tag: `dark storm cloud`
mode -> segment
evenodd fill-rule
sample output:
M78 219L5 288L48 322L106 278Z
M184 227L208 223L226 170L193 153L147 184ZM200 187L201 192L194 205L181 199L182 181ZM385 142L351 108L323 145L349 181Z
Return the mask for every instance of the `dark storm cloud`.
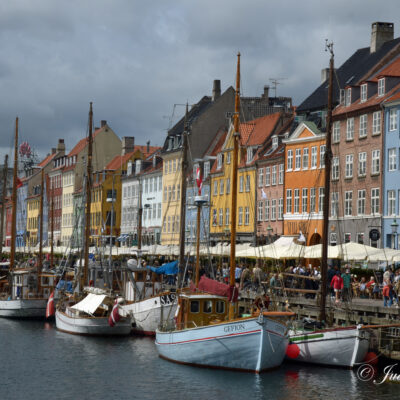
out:
M385 7L373 0L337 1L330 5L320 1L284 1L279 2L230 0L176 1L153 0L148 2L127 0L95 1L14 0L0 4L0 85L1 159L10 147L15 116L20 115L22 140L28 140L42 156L56 145L57 138L65 138L68 150L85 134L89 101L93 101L96 125L102 119L106 119L119 136L134 135L141 144L150 138L153 144L162 144L165 132L169 125L175 103L195 102L205 94L211 94L213 79L222 79L222 90L234 84L236 55L239 49L242 54L242 87L244 95L251 96L260 95L265 84L270 84L270 78L284 78L278 88L278 94L293 97L295 105L300 103L319 83L321 68L328 65L328 56L324 51L324 38L335 41L336 63L340 64L358 48L369 46L371 22L379 21L397 22L390 11L397 9L397 1L385 1ZM185 108L178 106L175 110L173 122L182 115Z

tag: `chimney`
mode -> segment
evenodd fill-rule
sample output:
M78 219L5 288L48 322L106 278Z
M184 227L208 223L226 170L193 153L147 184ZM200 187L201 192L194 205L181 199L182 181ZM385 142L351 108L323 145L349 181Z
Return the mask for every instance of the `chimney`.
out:
M147 146L147 150L146 148L147 151L145 152L150 153L150 141L148 141L146 142Z
M57 148L57 152L65 152L65 146L64 139L59 139L58 141Z
M102 128L107 125L107 121L105 120L101 120L101 126Z
M327 81L329 77L329 68L323 68L321 71L321 83L323 83Z
M265 85L264 87L264 91L262 97L263 100L268 100L269 98L269 85Z
M221 81L219 80L214 80L213 83L212 100L213 101L217 100L221 95Z
M386 42L394 39L394 24L386 22L372 22L371 36L371 40L370 53L373 53L379 50L382 45Z
M134 149L135 143L134 145L135 139L134 137L123 137L122 140L122 155L124 155L133 151Z

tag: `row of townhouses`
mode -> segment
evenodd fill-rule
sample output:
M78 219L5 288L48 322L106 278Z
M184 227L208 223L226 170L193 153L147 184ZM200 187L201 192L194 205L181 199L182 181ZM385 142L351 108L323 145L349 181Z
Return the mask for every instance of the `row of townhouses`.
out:
M332 140L332 168L330 180L330 199L325 198L326 121L328 90L328 69L322 69L321 84L296 108L289 97L270 97L268 85L260 97L241 97L240 140L238 159L237 224L237 241L258 244L269 243L283 235L303 235L308 245L321 243L324 201L330 201L329 244L353 241L379 247L398 247L397 222L400 217L400 38L394 39L393 23L374 22L372 26L370 46L358 50L334 71L334 102ZM196 179L199 170L203 179L201 193L207 200L201 209L200 242L213 244L230 240L233 133L231 118L234 110L235 90L231 86L221 93L221 82L215 79L211 96L204 96L168 131L162 147L150 146L150 142L137 146L134 137L119 138L105 120L94 130L91 222L91 241L97 247L110 242L123 246L159 243L166 245L178 245L181 224L185 224L185 240L188 244L196 242L197 218L196 196L200 193ZM36 246L38 241L41 170L45 173L44 241L66 246L79 246L82 242L82 229L84 222L84 188L88 139L82 139L67 154L63 138L59 140L57 147L42 161L25 172L18 190L17 246ZM10 245L11 202L5 203L5 219L4 244ZM183 135L187 128L187 164L183 167ZM182 200L185 200L186 218L182 219ZM140 224L142 236L138 237ZM186 171L183 182L182 171Z

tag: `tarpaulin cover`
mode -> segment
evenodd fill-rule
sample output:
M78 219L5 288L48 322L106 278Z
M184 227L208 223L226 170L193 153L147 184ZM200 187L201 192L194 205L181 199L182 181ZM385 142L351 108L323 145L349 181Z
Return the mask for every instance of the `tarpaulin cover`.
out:
M172 261L174 262L166 263L159 267L148 267L150 270L158 274L174 275L178 273L178 261Z
M204 275L200 278L199 285L199 290L210 293L211 294L222 296L229 297L229 285L222 283L212 279L208 278Z
M98 295L91 293L89 293L87 297L86 297L81 301L70 308L72 308L89 314L93 314L96 310L102 303L107 295Z

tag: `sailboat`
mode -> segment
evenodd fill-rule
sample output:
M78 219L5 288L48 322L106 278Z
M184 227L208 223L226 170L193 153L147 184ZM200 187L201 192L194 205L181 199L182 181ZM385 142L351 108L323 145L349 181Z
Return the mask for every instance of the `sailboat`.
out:
M238 290L235 286L235 263L237 188L237 177L239 130L240 85L240 54L238 54L233 138L234 145L233 158L231 220L230 286L223 284L204 277L199 282L199 262L196 263L196 286L195 290L182 291L178 297L178 307L176 315L176 324L172 327L163 327L156 332L156 344L160 357L174 362L206 367L258 372L279 367L283 361L288 343L288 328L286 323L288 318L295 315L290 312L269 312L261 310L251 315L240 315L237 302ZM197 247L197 261L199 258L199 252ZM197 236L200 230L198 225L197 230Z
M336 326L323 328L323 324L326 320L327 273L328 245L328 229L329 201L325 201L323 205L323 235L321 271L321 286L322 284L321 296L319 324L306 321L299 328L290 331L290 343L287 351L288 357L296 361L332 366L352 368L363 361L368 351L370 334L369 330L361 325L355 326ZM331 147L332 105L333 75L334 58L333 49L333 43L327 43L327 48L330 52L330 68L328 98L328 107L325 164L325 199L330 199Z
M11 245L9 271L9 283L8 290L0 295L0 317L21 318L44 318L48 298L54 286L55 279L55 275L42 272L42 252L40 246L39 258L36 267L17 268L15 259L16 247L16 230L18 171L18 116L16 122L14 153L14 163L12 197ZM44 172L42 168L41 175L41 185L40 220L41 226L40 237L42 240L43 207Z
M103 289L89 287L85 287L88 280L89 256L90 215L91 203L92 152L92 144L93 140L92 133L93 118L92 103L90 103L89 120L89 127L86 187L86 211L83 275L81 278L81 267L75 279L80 279L78 292L74 293L66 287L62 292L55 311L56 325L58 330L72 334L89 335L129 335L131 328L131 321L130 316L122 312L120 305L124 303L124 299L115 296L111 290L107 291Z

